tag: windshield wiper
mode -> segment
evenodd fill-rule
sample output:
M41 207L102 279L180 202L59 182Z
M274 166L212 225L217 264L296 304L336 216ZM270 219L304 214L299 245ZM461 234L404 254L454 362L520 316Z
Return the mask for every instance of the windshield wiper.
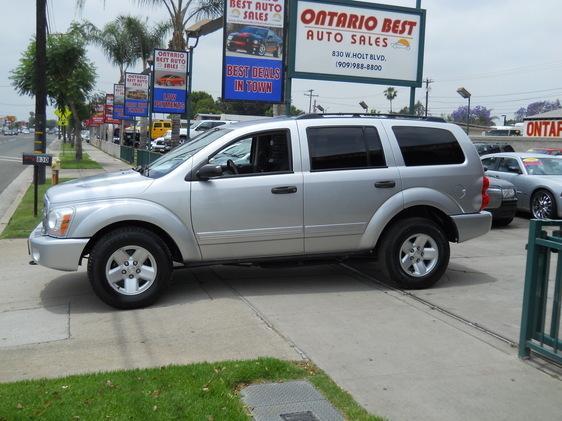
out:
M149 170L148 165L144 164L146 165L140 165L134 168L132 168L133 170L138 172L142 175L148 176ZM146 171L146 175L145 173Z

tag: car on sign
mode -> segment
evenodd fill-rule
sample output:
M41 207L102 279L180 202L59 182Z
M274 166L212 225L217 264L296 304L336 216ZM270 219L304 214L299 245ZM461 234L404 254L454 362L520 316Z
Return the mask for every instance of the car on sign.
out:
M281 37L280 37L271 30L266 28L247 26L236 32L230 33L227 37L226 45L228 50L233 52L234 51L242 50L249 54L254 54L263 56L267 53L271 54L275 57L280 57L282 53L283 41Z
M176 75L166 75L159 77L157 80L157 84L163 86L184 86L185 84L185 80L183 77Z
M481 156L482 163L486 170L486 174L491 178L496 178L509 181L516 187L518 198L517 209L530 212L535 219L556 219L562 217L562 157L525 152L527 153L500 153Z

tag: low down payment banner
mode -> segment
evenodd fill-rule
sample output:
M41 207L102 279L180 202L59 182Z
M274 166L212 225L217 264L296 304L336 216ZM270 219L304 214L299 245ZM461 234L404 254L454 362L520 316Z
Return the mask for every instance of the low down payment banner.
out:
M225 10L226 15L224 28L223 79L222 96L224 100L244 100L277 103L283 102L283 82L284 78L283 57L285 53L284 42L284 0L225 0Z
M153 102L153 112L175 114L182 114L186 112L188 77L188 52L155 49L154 54Z
M125 73L125 99L124 103L125 115L133 117L144 117L148 116L148 100L149 76L144 74L132 73Z

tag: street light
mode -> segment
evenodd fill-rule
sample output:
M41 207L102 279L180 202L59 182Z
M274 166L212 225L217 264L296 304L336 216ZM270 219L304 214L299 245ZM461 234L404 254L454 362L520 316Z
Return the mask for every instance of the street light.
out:
M316 105L316 109L320 110L323 114L325 111L324 107L323 107L320 105Z
M364 101L360 101L362 102L359 102L359 104L365 111L366 112L368 113L368 106Z
M463 87L461 87L457 89L457 93L463 97L464 99L468 99L467 119L466 122L466 128L467 136L469 133L469 126L470 110L470 106L471 94Z
M503 126L506 126L506 119L507 115L504 114L500 116L504 117L503 118Z

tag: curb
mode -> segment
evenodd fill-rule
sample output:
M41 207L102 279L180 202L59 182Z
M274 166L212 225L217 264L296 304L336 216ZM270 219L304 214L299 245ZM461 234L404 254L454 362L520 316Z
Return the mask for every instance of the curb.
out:
M23 171L17 178L12 181L0 195L0 233L1 235L20 203L33 180L33 167L30 166ZM1 204L9 204L6 206Z

